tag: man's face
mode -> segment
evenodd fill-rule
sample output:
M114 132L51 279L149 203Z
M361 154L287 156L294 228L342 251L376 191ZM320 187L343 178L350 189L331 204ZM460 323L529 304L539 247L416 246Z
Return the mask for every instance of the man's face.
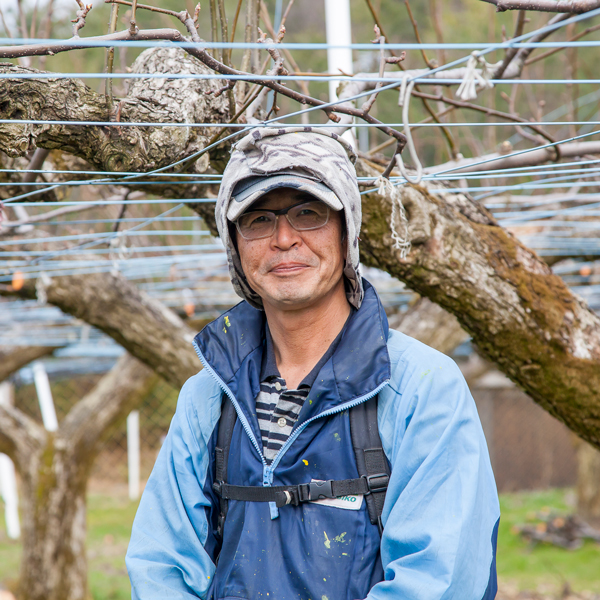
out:
M335 293L344 293L343 275L345 243L342 239L342 213L331 210L327 224L316 230L296 231L283 214L278 217L275 231L270 237L254 240L247 240L236 231L238 249L244 273L250 286L261 298L264 304L283 310L291 310L309 307ZM252 210L277 210L286 208L304 200L315 200L310 195L291 188L278 188L264 195L251 206Z

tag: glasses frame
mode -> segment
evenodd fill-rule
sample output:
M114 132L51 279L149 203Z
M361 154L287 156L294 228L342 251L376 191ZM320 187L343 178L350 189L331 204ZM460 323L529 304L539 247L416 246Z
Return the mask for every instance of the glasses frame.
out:
M328 223L330 215L330 207L325 203L318 199L312 200L303 200L286 208L277 210L261 209L250 210L245 212L236 219L235 222L236 229L243 239L251 241L268 238L276 231L278 219L280 215L285 215L286 218L291 227L296 231L310 231L322 228ZM297 229L291 221L289 217L288 212L292 209L302 205L311 203L314 202L318 202L324 205L327 210L327 214L324 224L305 229ZM248 238L242 233L239 219L244 216L255 212L262 212L269 213L275 216L272 230L267 234L256 237Z

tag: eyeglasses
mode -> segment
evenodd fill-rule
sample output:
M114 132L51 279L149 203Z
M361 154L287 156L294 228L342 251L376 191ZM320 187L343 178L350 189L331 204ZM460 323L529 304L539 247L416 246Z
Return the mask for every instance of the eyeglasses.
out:
M319 229L328 223L330 208L322 202L316 201L305 201L280 210L252 210L241 215L235 222L237 230L244 239L253 240L270 237L275 231L279 215L285 215L291 226L298 231L303 231Z

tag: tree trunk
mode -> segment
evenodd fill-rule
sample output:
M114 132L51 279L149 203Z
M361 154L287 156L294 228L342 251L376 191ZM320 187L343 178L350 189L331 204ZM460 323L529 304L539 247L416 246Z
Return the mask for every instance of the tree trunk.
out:
M92 464L104 439L142 400L158 380L153 371L129 355L124 355L108 374L103 377L93 390L74 406L60 424L57 432L47 432L37 423L16 408L9 406L0 406L0 451L10 455L22 479L23 543L23 554L18 592L18 600L84 600L87 596L86 525L86 487Z
M47 444L31 456L27 470L21 471L22 487L22 523L23 555L17 596L18 600L85 600L87 595L86 522L86 486L89 469L88 461L73 455L73 449L59 443L54 434L47 434Z
M584 442L579 442L577 450L578 467L577 488L577 512L580 517L590 525L600 530L600 452L595 448Z

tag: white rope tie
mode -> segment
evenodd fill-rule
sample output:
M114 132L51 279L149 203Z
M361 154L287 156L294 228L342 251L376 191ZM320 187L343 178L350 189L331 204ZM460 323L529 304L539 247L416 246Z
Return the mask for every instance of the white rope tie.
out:
M396 154L396 162L402 175L409 183L418 184L422 181L423 171L422 165L418 157L411 133L409 115L409 108L412 91L415 84L414 80L408 83L408 75L405 75L402 80L402 84L400 90L398 105L402 107L402 116L404 131L407 140L407 144L412 161L416 169L417 173L414 178L411 177L405 167L401 154Z
M456 96L464 101L469 101L477 98L478 85L480 89L491 89L495 85L490 81L493 75L493 67L475 50L471 55L468 60L464 77L462 82L456 92ZM481 70L476 69L481 65Z
M399 189L390 182L389 179L380 176L375 183L379 186L378 193L382 196L389 195L392 202L392 210L390 222L391 235L394 248L400 250L400 255L401 259L405 259L410 251L411 247L411 243L409 239L408 222ZM398 233L395 226L397 209L400 213L401 234Z
M36 292L37 303L41 306L47 304L47 289L51 282L50 278L43 270L37 279L35 284Z
M127 245L127 240L126 233L120 231L115 238L114 236L110 241L109 259L112 261L111 275L116 276L119 272L119 262L127 259L130 253L130 250Z

